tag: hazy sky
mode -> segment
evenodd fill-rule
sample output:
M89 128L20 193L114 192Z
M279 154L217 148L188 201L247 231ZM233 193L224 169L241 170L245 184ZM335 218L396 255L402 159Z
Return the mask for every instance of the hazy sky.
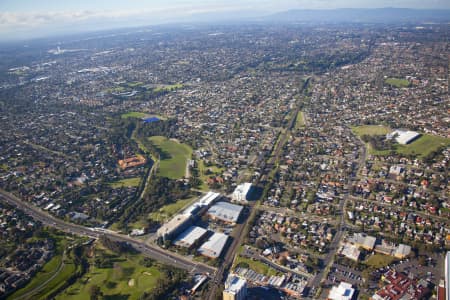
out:
M320 9L343 8L370 8L391 7L414 8L450 8L450 1L446 0L270 0L145 0L35 0L0 0L0 39L24 37L35 37L59 32L89 29L93 30L125 26L131 26L172 22L200 13L223 13L239 11L248 11L255 10L262 14L266 14L291 9Z

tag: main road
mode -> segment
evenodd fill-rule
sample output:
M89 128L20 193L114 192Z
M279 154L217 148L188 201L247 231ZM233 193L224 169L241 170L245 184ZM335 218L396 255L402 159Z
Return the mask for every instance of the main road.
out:
M145 255L163 263L187 270L192 273L204 273L213 274L217 269L213 267L199 262L194 262L182 256L172 252L164 250L156 246L150 245L140 240L132 238L126 235L120 234L109 230L98 228L91 228L71 223L66 222L51 215L30 203L26 202L11 194L5 191L0 189L0 201L5 202L16 207L34 219L41 222L46 225L68 233L97 239L101 236L105 236L110 239L115 241L126 242L130 244L137 250Z

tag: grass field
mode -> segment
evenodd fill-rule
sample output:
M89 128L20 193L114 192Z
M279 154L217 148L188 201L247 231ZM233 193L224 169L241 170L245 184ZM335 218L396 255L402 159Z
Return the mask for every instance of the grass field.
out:
M62 300L82 300L91 298L89 292L91 287L95 285L99 286L103 294L104 299L140 299L143 293L152 289L161 275L160 271L154 266L148 268L141 265L140 260L144 257L137 254L135 255L129 254L125 256L117 256L111 252L97 245L95 257L98 258L108 259L113 262L113 266L108 268L99 268L94 265L94 258L91 258L91 267L85 275L74 284L67 289L55 298Z
M365 261L365 264L374 268L379 268L387 266L391 264L395 259L394 257L389 256L381 254L375 254L371 256Z
M164 206L157 211L153 212L149 214L149 218L155 221L160 221L168 219L174 215L182 209L186 207L197 200L198 196L193 198L178 200L177 202L167 205Z
M183 86L183 84L177 83L179 84L167 85L163 85L159 86L154 89L155 92L167 91L171 91L182 88Z
M125 113L121 115L122 120L123 119L130 118L143 118L148 116L148 114L147 113L139 112L127 112L129 113Z
M409 81L405 79L393 78L387 78L385 81L385 83L398 88L403 88L411 86Z
M385 135L391 132L392 131L389 127L380 125L363 125L361 126L354 126L353 125L352 130L355 134L359 136L366 135Z
M295 129L298 129L305 126L304 113L301 111L299 111L297 115L295 127Z
M187 162L191 157L192 153L192 149L187 145L179 143L161 136L153 136L148 139L165 154L167 154L167 157L163 157L161 158L158 170L159 175L173 179L179 179L185 176L186 170Z
M406 145L398 145L396 151L401 154L408 155L416 155L422 158L426 156L432 152L438 149L442 146L450 146L450 139L448 138L426 134L423 134L421 137L414 141L410 144Z
M140 177L132 177L134 178L129 178L113 182L112 181L109 185L114 189L124 187L135 187L139 186L141 179Z
M249 266L249 268L256 272L260 274L266 275L268 276L277 275L278 272L274 269L267 265L262 262L256 260L256 261L251 260L251 259L240 256L237 256L235 262L235 266L236 266L240 263L247 263Z

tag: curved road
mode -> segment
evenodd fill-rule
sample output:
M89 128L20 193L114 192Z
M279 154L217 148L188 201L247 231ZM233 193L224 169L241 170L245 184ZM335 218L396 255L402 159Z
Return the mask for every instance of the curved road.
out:
M48 226L53 227L65 232L96 239L103 235L114 241L127 242L131 244L135 249L152 258L160 262L174 266L188 271L194 273L207 273L212 274L217 270L214 267L198 262L191 261L182 256L172 252L167 251L155 246L147 244L140 240L108 230L90 228L66 222L51 215L30 203L23 201L15 196L5 191L0 189L0 200L16 207L28 215Z

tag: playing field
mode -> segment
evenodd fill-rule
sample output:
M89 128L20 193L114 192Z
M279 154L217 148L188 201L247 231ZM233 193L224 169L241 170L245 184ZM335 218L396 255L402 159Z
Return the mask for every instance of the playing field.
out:
M148 139L160 150L161 154L161 158L158 169L158 174L165 177L172 179L179 179L185 176L187 163L191 157L192 153L192 148L187 145L171 140L165 137L159 136L153 136Z
M409 81L405 79L393 78L387 78L385 81L385 83L398 88L403 88L411 86Z
M359 136L368 135L385 135L391 132L392 131L389 127L380 125L364 125L360 126L356 126L352 127L352 131L357 135Z
M139 112L127 112L129 113L125 113L121 115L122 120L123 119L130 118L143 118L148 116L148 114L147 113Z

